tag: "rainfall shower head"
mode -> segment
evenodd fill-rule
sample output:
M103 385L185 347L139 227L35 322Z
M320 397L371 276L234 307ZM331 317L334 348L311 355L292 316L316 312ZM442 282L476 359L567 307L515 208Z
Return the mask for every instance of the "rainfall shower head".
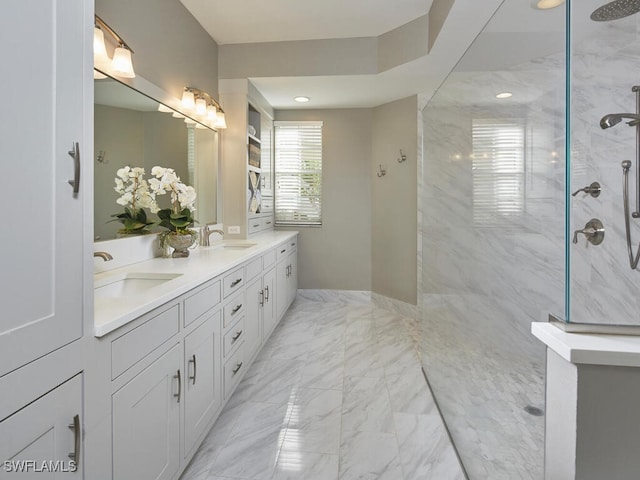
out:
M636 114L628 113L620 113L618 114L609 114L604 116L600 121L600 125L602 129L606 129L614 126L621 122L624 119L630 119L631 121L626 123L630 126L638 126L640 123L640 115Z
M620 19L636 13L640 11L640 0L614 0L600 7L593 11L590 17L592 21L608 21Z

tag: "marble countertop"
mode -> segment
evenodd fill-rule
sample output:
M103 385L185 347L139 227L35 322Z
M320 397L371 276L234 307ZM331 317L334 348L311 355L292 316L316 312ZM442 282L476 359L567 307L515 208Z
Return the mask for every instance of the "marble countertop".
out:
M249 248L237 249L221 248L219 244L214 244L210 247L199 247L191 252L189 258L155 258L94 275L94 281L99 282L112 277L128 273L167 274L179 274L179 276L135 295L123 295L116 297L94 298L94 337L102 337L159 306L172 300L194 288L291 238L298 233L294 231L269 231L254 236L240 242L257 244Z
M586 364L620 366L640 367L640 336L584 333L568 333L550 323L544 322L532 322L531 333L567 361L576 364Z

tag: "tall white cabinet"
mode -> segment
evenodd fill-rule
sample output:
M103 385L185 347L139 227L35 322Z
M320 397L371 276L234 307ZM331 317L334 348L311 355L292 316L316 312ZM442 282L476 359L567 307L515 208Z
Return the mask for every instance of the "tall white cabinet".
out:
M32 460L70 460L69 454L79 449L82 415L82 347L84 312L89 311L83 288L85 250L92 237L85 235L85 201L92 193L91 151L93 118L89 116L92 99L92 70L91 39L93 19L93 2L86 0L8 0L3 2L0 18L0 38L6 47L3 56L4 71L0 83L5 93L0 118L0 156L2 168L4 206L7 217L0 232L0 271L2 275L0 331L0 461L28 456ZM67 426L75 423L75 433Z

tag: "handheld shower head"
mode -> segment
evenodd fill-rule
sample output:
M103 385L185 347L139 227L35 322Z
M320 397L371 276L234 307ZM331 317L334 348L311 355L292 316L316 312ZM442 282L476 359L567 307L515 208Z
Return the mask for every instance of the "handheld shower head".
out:
M621 122L624 119L628 119L632 121L626 123L630 126L637 126L640 122L640 115L636 114L628 113L618 113L614 114L608 114L603 117L600 121L600 126L603 130L614 126Z
M614 114L608 114L603 117L600 121L600 125L602 129L606 129L616 125L621 122L622 119L620 115Z

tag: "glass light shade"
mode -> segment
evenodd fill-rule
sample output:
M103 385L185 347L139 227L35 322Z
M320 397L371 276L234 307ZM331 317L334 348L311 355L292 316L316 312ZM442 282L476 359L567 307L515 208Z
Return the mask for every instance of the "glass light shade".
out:
M134 78L135 74L133 68L131 56L131 51L124 47L120 46L115 49L112 62L111 63L111 68L114 74L121 77L126 78Z
M197 122L191 118L185 117L184 120L185 123L189 125L195 125Z
M225 129L227 128L227 126L224 112L220 111L218 113L217 111L217 116L216 120L215 125L216 128Z
M188 91L184 90L181 101L182 105L182 107L188 110L191 110L195 108L195 101L193 92Z
M93 79L104 79L108 77L99 71L94 69Z
M172 115L173 117L178 118L185 118L185 116L180 113L176 111L174 111Z
M200 129L207 129L207 127L199 123L198 122L195 126L195 128Z
M158 111L165 113L172 113L175 111L163 104L159 104L158 107Z
M206 101L202 98L198 98L195 102L195 110L197 115L206 115L207 113L207 108Z
M213 105L208 105L207 108L207 119L210 121L215 121L217 118L217 110L215 106Z
M108 66L110 62L110 58L108 56L105 44L104 35L102 30L98 27L94 27L93 51L94 53L94 66L98 67L103 69Z

